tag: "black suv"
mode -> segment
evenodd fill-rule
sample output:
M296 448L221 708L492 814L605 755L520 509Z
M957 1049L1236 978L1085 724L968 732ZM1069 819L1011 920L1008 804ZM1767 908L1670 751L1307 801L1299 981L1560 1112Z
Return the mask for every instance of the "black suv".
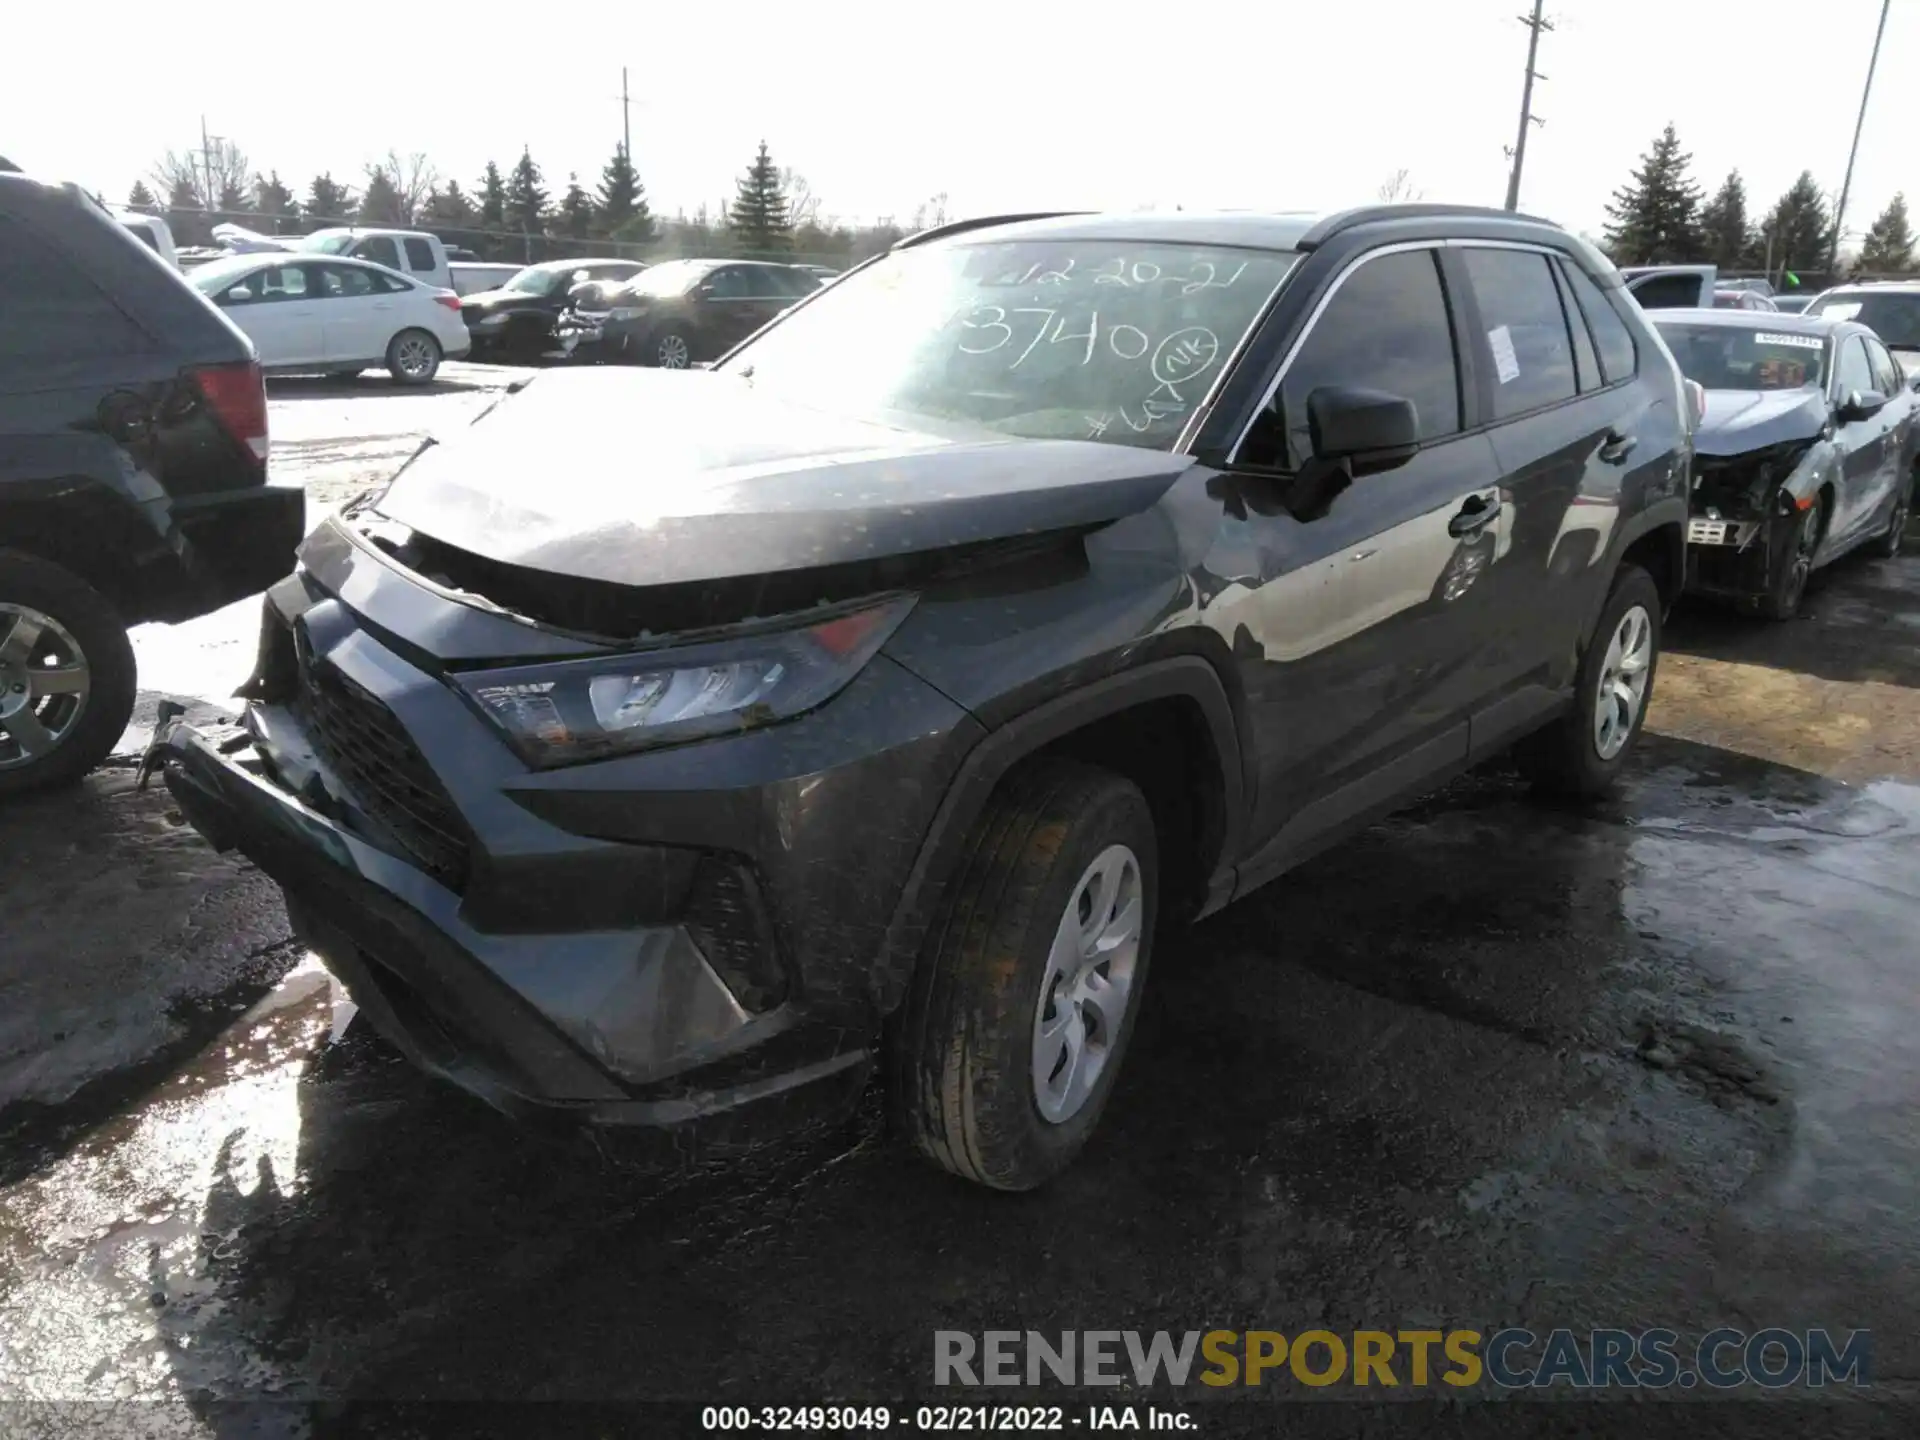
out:
M1630 757L1650 696L1664 615L1683 579L1692 402L1672 359L1597 251L1553 225L1493 211L1406 205L1322 217L1158 215L1017 217L921 233L802 303L707 372L549 371L321 527L270 599L244 734L168 727L153 752L187 816L218 846L240 846L283 885L297 927L414 1060L505 1107L746 1138L844 1112L882 1063L901 1125L938 1164L1000 1189L1040 1184L1085 1142L1115 1082L1161 921L1211 913L1396 805L1512 743L1540 783L1580 796L1605 788Z
M140 622L185 620L258 592L285 573L303 532L304 494L266 485L267 413L262 377L249 341L168 265L82 191L0 174L0 795L78 778L105 756L124 731L135 700L135 666L125 627Z

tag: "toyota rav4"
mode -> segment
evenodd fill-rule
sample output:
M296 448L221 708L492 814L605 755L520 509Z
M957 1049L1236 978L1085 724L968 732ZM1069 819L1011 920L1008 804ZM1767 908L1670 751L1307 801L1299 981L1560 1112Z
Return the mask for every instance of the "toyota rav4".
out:
M249 711L231 735L168 726L151 754L190 820L217 846L241 848L282 884L296 924L381 1030L417 1062L504 1107L747 1139L845 1113L877 1073L906 1135L949 1171L1003 1190L1040 1185L1083 1147L1114 1087L1163 922L1204 916L1483 757L1514 744L1537 782L1577 796L1602 791L1629 760L1652 692L1663 617L1682 582L1693 400L1671 357L1598 252L1555 226L1498 211L1399 205L1332 216L1054 215L967 222L914 236L791 309L705 371L544 373L319 528L268 600Z

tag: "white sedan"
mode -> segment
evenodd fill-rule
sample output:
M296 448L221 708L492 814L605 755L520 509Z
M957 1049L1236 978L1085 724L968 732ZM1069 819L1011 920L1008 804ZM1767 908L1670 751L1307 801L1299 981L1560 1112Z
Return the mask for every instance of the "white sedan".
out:
M254 342L262 367L270 372L357 374L368 367L384 367L399 383L419 385L432 381L443 358L464 356L472 344L454 292L431 288L377 264L345 257L296 258L287 254L246 254L211 262L188 273L187 280L227 315Z

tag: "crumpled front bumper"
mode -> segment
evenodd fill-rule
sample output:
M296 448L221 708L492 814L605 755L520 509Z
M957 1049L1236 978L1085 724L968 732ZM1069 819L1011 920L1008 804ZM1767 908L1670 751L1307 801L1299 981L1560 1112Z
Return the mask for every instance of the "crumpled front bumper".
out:
M374 846L282 785L259 755L265 741L292 763L301 761L297 718L279 706L255 705L244 726L213 734L176 720L161 726L146 756L194 827L218 849L242 851L282 887L296 934L322 957L373 1026L417 1064L514 1116L674 1129L697 1127L706 1142L752 1144L791 1133L799 1125L843 1115L856 1103L872 1064L871 1047L859 1034L761 1023L756 1045L744 1054L728 1049L753 1022L679 925L668 923L558 935L485 932L467 922L459 899L414 866ZM662 1079L635 1085L615 1071L653 1067Z

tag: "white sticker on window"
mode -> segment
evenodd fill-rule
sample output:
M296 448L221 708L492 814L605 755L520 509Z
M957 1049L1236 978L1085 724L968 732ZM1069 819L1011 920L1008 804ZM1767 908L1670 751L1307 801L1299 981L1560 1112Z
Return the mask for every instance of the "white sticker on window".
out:
M1754 336L1756 344L1803 348L1818 350L1824 348L1824 341L1820 336L1792 334L1761 332Z
M1520 368L1509 328L1503 325L1487 331L1487 337L1494 358L1498 380L1502 384L1510 383L1520 376Z
M1817 313L1819 318L1838 320L1851 320L1861 312L1863 302L1836 302L1825 305Z

